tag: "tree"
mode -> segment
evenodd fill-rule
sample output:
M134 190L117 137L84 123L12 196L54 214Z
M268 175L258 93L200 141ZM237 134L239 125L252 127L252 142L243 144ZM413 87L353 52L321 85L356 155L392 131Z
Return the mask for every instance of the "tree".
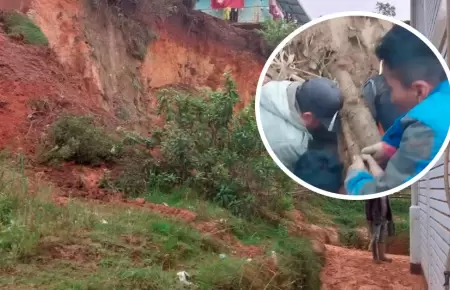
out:
M386 3L381 2L377 2L376 5L375 12L380 14L395 17L396 15L396 7L386 2Z

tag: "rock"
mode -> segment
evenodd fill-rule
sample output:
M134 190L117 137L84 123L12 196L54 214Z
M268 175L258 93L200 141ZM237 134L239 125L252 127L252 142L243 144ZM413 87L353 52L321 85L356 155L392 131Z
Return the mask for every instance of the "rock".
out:
M328 243L332 245L338 246L340 245L340 241L338 232L335 228L329 227L328 227L324 230L326 230L328 238Z
M370 235L368 229L369 228L364 227L360 227L359 229L358 227L356 231L359 239L360 240L364 242L368 242L370 239Z
M136 200L135 200L137 204L142 205L146 204L145 203L145 199L141 198L136 198Z
M316 240L311 240L312 245L312 249L315 254L321 256L323 256L325 254L326 250L325 244L323 242Z

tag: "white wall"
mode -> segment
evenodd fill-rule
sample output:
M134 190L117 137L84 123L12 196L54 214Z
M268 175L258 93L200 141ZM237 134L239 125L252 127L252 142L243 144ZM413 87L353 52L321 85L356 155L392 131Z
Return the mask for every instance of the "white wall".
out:
M450 249L450 211L444 189L443 175L444 167L441 159L438 166L434 168L418 183L419 199L419 209L420 207L419 220L420 243L419 252L420 261L425 276L428 282L430 290L439 289L443 289L444 279L443 273L446 267L448 254Z
M438 164L418 183L414 189L418 191L418 207L413 204L410 212L416 216L411 216L411 238L417 239L411 242L411 263L420 262L430 290L439 290L444 289L444 272L446 268L448 256L450 249L450 210L444 189L444 180L443 182L444 170L443 160L442 157ZM411 4L412 10L412 25L426 36L435 45L445 58L447 57L446 24L446 0L413 0Z

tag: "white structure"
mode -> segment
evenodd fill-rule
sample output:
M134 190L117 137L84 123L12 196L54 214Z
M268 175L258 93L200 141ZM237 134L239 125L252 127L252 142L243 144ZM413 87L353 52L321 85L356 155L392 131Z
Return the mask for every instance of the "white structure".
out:
M410 210L410 236L411 272L418 274L423 273L430 290L438 290L449 289L444 286L446 281L444 273L449 269L450 241L450 199L444 185L444 166L450 166L443 156L434 168L421 180L412 187L412 204ZM427 37L447 60L447 0L411 0L411 25Z

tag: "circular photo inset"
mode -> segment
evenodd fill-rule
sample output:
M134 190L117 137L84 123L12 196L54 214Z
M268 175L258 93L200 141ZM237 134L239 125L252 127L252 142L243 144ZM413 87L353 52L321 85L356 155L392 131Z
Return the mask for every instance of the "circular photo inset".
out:
M281 169L302 186L324 195L344 199L367 199L379 197L400 191L419 179L435 164L442 154L448 141L447 137L450 124L450 88L448 79L449 71L442 57L426 38L414 29L400 21L372 13L357 13L353 15L334 14L306 24L287 37L274 51L263 69L258 86L256 100L256 114L260 135L271 156Z

